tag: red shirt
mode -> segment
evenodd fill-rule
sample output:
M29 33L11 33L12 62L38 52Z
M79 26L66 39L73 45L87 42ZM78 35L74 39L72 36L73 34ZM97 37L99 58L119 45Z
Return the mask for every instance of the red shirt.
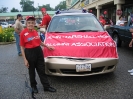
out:
M41 42L40 38L36 30L30 31L26 28L20 33L20 46L22 46L26 48L33 48L39 46L40 46Z
M104 26L106 22L104 19L100 19L101 24Z
M48 27L50 20L51 22L51 17L47 14L43 17L42 22L40 26L46 25L46 29Z

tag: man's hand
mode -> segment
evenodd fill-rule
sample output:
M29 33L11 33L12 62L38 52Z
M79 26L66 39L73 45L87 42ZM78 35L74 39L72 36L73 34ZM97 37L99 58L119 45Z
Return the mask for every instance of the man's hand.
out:
M129 44L129 47L133 47L132 46L133 41L131 40Z
M24 63L27 68L29 68L29 64L27 60L25 58Z
M131 28L130 31L131 32L133 33L133 28Z
M46 47L50 50L54 50L54 47L50 46L48 46Z

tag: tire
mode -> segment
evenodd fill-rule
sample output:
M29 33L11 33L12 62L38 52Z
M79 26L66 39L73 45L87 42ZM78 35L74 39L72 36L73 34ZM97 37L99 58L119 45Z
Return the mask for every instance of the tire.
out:
M122 42L119 37L118 34L114 34L113 37L113 39L116 43L117 47L121 47L121 44Z

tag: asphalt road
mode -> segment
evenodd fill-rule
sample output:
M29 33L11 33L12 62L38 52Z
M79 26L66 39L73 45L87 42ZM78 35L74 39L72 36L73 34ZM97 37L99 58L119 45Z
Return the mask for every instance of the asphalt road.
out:
M116 71L113 73L108 74L91 76L83 77L60 77L50 76L48 77L51 84L51 86L55 87L58 91L56 93L44 92L42 86L37 74L37 78L38 84L37 86L39 90L39 93L34 95L36 99L133 99L133 76L132 76L127 72L128 70L133 68L133 49L128 47L126 44L123 44L121 48L118 48L119 58L119 62L117 66ZM8 45L0 45L0 99L32 99L29 86L29 80L27 68L24 65L23 60L21 56L17 56L17 53L15 44L10 44Z

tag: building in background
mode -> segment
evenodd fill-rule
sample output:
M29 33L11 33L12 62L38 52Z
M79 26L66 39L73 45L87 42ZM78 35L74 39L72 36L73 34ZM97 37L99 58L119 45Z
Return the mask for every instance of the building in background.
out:
M90 12L97 16L98 20L100 15L104 15L104 16L109 18L110 20L111 18L114 23L118 20L120 15L121 15L125 16L126 20L128 20L130 16L130 12L131 14L133 11L133 0L66 0L67 4L67 8L72 9L78 9L85 8Z
M28 16L35 16L36 19L41 19L43 17L41 12L39 11L34 11L34 14L31 10L31 12L12 12L4 13L0 13L0 21L5 21L12 20L16 20L17 13L18 14L22 14L23 15L23 19L25 19L27 15ZM55 13L55 11L47 11L48 14L52 17Z

